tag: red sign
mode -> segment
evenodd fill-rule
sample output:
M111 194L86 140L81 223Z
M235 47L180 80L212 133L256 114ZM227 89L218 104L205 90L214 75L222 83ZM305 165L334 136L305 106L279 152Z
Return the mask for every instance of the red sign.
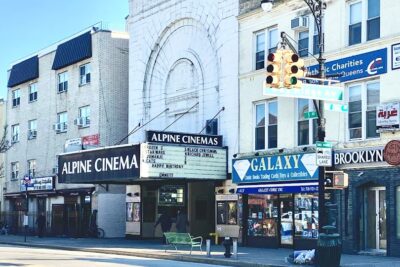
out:
M82 137L82 144L85 145L99 145L100 141L99 134L93 134L95 135L91 135Z
M384 150L384 155L383 155L386 162L391 165L400 165L400 141L396 140L391 140L393 141L388 142L385 147Z

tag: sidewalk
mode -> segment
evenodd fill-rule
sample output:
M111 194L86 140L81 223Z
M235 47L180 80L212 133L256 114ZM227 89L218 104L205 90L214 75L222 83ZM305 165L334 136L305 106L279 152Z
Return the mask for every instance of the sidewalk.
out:
M171 249L164 252L165 247L156 241L131 240L121 239L98 239L80 238L76 239L70 238L56 238L52 237L40 238L28 236L25 244L23 236L7 235L9 236L0 235L0 244L7 244L58 249L71 250L122 255L156 258L220 265L231 266L273 267L300 266L285 263L285 258L293 251L288 249L270 249L238 247L238 259L225 259L223 255L224 249L222 245L212 246L211 251L211 258L207 257L205 252L202 253L195 249L189 256L189 250L185 249L178 251ZM341 266L346 267L400 267L400 258L372 256L350 255L342 255Z

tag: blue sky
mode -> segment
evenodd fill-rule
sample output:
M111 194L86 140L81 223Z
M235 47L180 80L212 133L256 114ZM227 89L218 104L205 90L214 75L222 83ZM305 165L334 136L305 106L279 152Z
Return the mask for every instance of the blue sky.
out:
M7 93L7 70L14 61L32 54L52 44L84 29L100 21L107 25L110 30L125 30L125 18L128 14L128 0L0 0L0 98L5 98Z

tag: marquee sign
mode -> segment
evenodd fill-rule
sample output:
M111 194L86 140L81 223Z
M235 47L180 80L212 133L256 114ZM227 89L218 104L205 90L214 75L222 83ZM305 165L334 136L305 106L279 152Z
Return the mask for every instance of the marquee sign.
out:
M140 176L143 178L175 178L198 179L226 179L227 165L227 150L224 148L188 146L165 145L153 143L143 143L141 146L141 157Z
M213 146L222 147L222 135L204 135L172 132L150 131L146 131L146 142L157 143L179 144L183 145L204 146Z
M301 180L308 180L318 178L318 167L316 164L316 157L315 153L311 153L307 154L299 154L279 155L265 156L261 157L245 158L233 160L233 164L232 179L234 183L249 183L272 182L281 182Z
M123 145L125 146L120 146L84 151L60 155L58 159L58 181L61 183L97 183L115 181L119 182L135 180L139 178L140 162L140 145Z

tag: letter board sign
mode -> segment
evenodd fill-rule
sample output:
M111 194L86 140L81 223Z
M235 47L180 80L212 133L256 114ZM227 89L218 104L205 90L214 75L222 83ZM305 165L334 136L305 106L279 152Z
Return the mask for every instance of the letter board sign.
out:
M318 167L316 164L316 157L315 153L309 153L307 154L278 155L258 157L237 159L233 160L232 179L234 183L250 183L273 182L280 182L304 180L308 180L318 178Z
M124 182L134 180L139 178L140 170L140 145L126 145L124 146L120 146L84 151L73 153L59 155L58 162L58 181L61 183L91 183L114 182Z
M148 131L147 130L146 134L146 141L153 143L160 143L179 144L183 145L206 146L215 146L222 147L222 135L205 135L193 134L173 132Z

